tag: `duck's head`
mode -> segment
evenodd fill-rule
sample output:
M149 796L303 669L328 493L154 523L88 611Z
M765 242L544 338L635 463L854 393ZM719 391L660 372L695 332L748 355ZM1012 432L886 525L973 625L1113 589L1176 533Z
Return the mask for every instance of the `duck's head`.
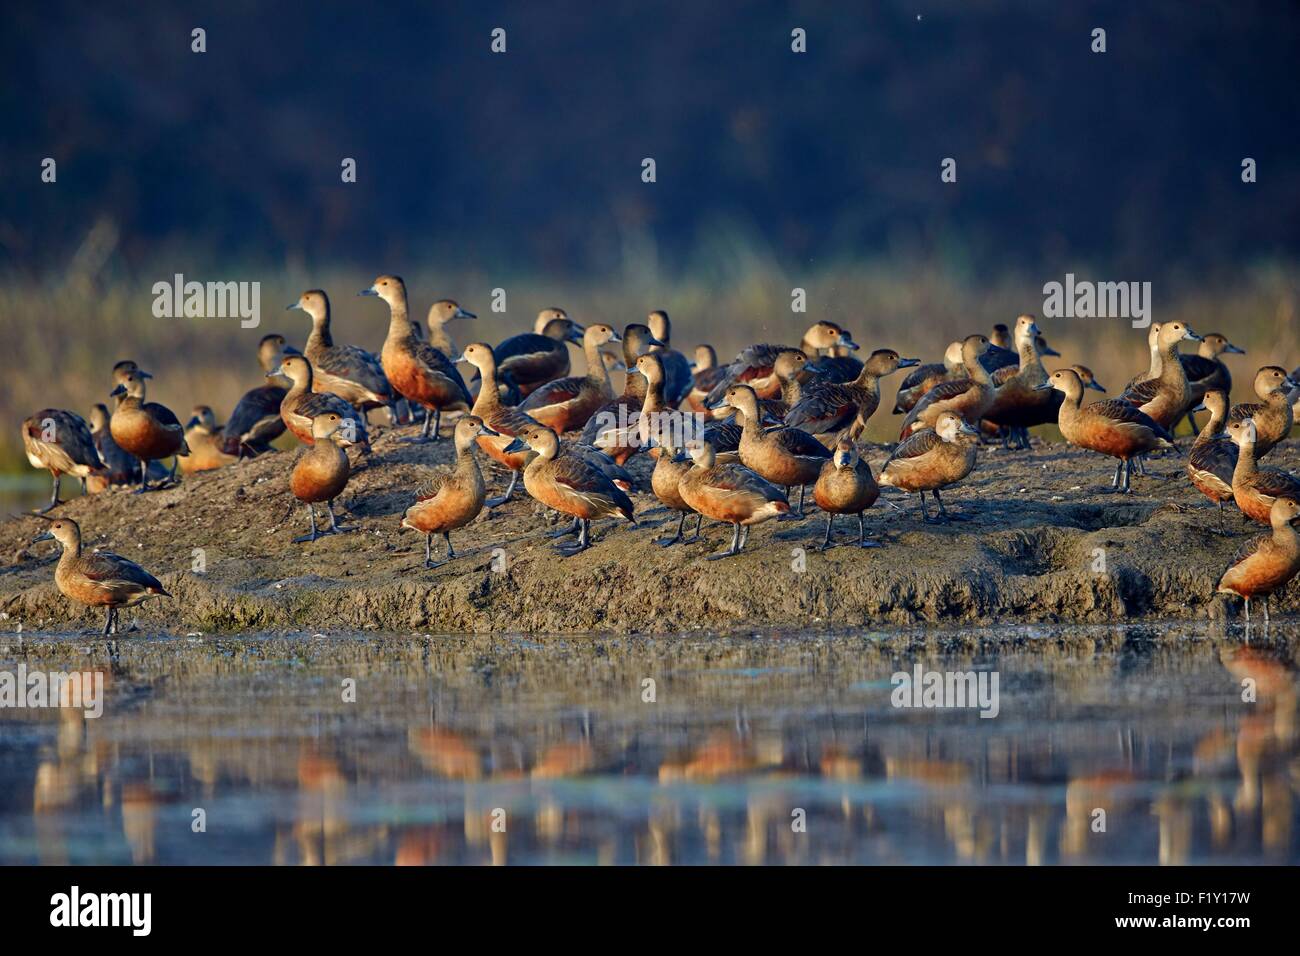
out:
M1148 329L1148 345L1150 350L1154 352L1158 350L1158 344L1160 332L1162 327L1162 323L1153 322Z
M1259 369L1254 380L1255 393L1262 398L1266 398L1277 392L1290 389L1296 385L1291 379L1286 370L1278 366L1264 366Z
M313 439L318 442L329 440L341 447L349 447L355 443L356 437L356 423L352 418L347 418L336 412L328 412L312 418L311 428Z
M854 468L859 456L853 441L845 434L839 438L833 453L833 460L836 468L841 470Z
M852 336L836 323L826 320L822 320L811 325L803 338L805 344L819 350L828 350L838 347L853 351L860 347L852 340Z
M964 338L962 342L962 362L968 365L974 365L983 354L988 351L991 343L987 337L981 334L973 334Z
M999 323L994 325L990 336L989 336L991 344L1007 349L1012 349L1012 341L1009 328L1006 324Z
M33 539L33 543L50 540L57 540L64 548L74 548L79 544L81 536L79 525L71 519L65 518L53 519L41 518L49 522L45 531Z
M186 424L186 430L196 428L205 433L211 434L216 428L215 416L211 407L204 405L193 406L191 419Z
M774 363L773 369L776 376L782 383L798 378L802 379L805 372L812 374L807 355L801 350L792 349L780 352Z
M498 436L497 432L488 427L481 418L471 415L465 415L457 421L453 435L456 449L461 450L472 446L479 435Z
M554 431L547 427L539 425L530 425L519 431L512 441L505 447L504 452L510 454L516 454L532 449L540 454L553 453L558 447L558 437Z
M1246 354L1245 350L1233 345L1222 333L1211 333L1204 336L1201 351L1206 357L1215 358L1222 354Z
M1041 357L1059 357L1061 353L1050 346L1043 335L1040 334L1035 337L1035 345L1038 352Z
M107 407L103 403L98 403L91 406L88 421L91 433L96 434L108 428L110 417Z
M123 373L118 384L110 393L110 397L126 396L143 399L145 395L146 388L145 384L146 380L152 378L152 374L137 368Z
M664 346L663 342L653 335L648 326L640 324L629 324L625 329L622 336L625 358L629 365L633 364L636 358L645 353L653 346Z
M694 352L694 360L691 364L693 371L703 371L717 367L717 358L716 351L712 345L706 344L696 345Z
M461 307L456 301L449 299L442 299L433 303L429 310L427 318L428 323L431 328L444 325L448 322L461 319L468 320L476 319L478 315Z
M323 290L313 289L302 293L298 300L288 306L286 310L300 310L305 312L312 318L313 322L321 321L329 317L329 304L327 296Z
M649 313L647 317L647 324L653 336L663 343L664 347L669 346L671 339L671 321L666 310L656 310Z
M1186 323L1179 321L1173 321L1163 325L1157 336L1157 345L1163 348L1169 348L1184 340L1201 341L1201 336L1194 332Z
M635 366L635 371L642 375L650 385L661 384L664 379L664 372L662 360L657 353L647 353L637 358Z
M935 424L935 431L944 442L953 442L963 437L977 437L978 433L960 416L950 412L943 412L938 417Z
M961 367L962 363L963 343L961 340L955 340L949 344L945 350L943 361L946 367L950 369L955 369Z
M685 450L695 465L704 468L712 468L716 460L716 454L713 446L707 439L694 439L686 443Z
M265 372L271 372L277 370L287 350L284 336L277 333L266 334L259 342L258 351L259 363Z
M1270 522L1275 528L1295 521L1300 515L1300 504L1289 498L1276 498L1270 509Z
M588 327L582 335L581 340L584 345L591 345L598 348L604 345L622 343L623 339L613 327L605 323L597 323Z
M494 353L492 348L488 343L478 342L466 346L461 355L453 359L454 363L466 362L472 365L484 373L495 371L496 365Z
M1058 369L1049 375L1047 381L1035 387L1035 390L1042 391L1050 389L1061 391L1071 398L1081 396L1084 387L1079 373L1073 368Z
M400 277L393 275L380 275L370 287L361 290L357 295L368 296L377 296L391 306L400 305L404 306L406 302L406 290L404 282Z
M1253 447L1257 439L1257 430L1255 422L1250 418L1246 418L1239 421L1233 422L1228 425L1226 430L1229 438L1241 448Z
M1017 346L1035 343L1041 332L1037 325L1035 316L1031 314L1022 314L1016 319L1014 340Z
M732 384L726 391L720 407L734 409L744 415L746 419L758 423L758 402L756 393L752 387L742 384Z
M583 330L582 326L570 319L566 311L558 307L547 307L538 312L534 325L534 333L543 335L561 341L566 340L580 343Z
M296 384L307 381L312 375L312 369L309 361L303 356L299 354L283 354L279 367L266 375L270 378L283 376Z
M894 349L880 349L872 352L864 364L865 370L877 376L887 375L901 368L915 367L921 363L917 358L902 358Z
M1204 408L1209 411L1213 418L1222 420L1226 415L1229 407L1227 393L1221 389L1213 389L1206 392L1202 401Z
M115 384L123 384L126 380L127 375L139 369L138 364L133 360L125 360L115 363L112 369L112 379Z

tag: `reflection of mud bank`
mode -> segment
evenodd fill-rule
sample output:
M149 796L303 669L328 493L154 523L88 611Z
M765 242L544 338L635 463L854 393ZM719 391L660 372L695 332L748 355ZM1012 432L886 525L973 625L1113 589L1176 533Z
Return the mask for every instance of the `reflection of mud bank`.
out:
M160 577L176 598L129 612L146 627L205 632L267 628L541 632L681 630L743 626L787 627L1013 620L1106 622L1141 617L1223 617L1225 604L1213 594L1219 577L1248 534L1258 533L1231 510L1225 519L1232 538L1213 534L1213 508L1181 476L1182 459L1157 460L1154 470L1174 478L1139 479L1135 495L1120 499L1102 492L1111 472L1104 459L1053 445L1020 455L987 448L972 478L946 496L953 508L974 518L951 526L922 526L911 500L889 493L907 512L878 505L868 518L884 549L817 552L823 518L815 509L805 522L771 522L753 530L748 554L717 563L702 560L728 536L721 527L706 528L705 542L665 549L651 543L669 517L648 494L637 502L643 528L600 526L592 551L562 560L540 534L558 520L525 497L481 518L454 539L465 557L430 572L421 567L422 539L397 527L428 462L448 459L449 442L432 449L400 445L386 435L377 442L371 467L355 475L343 500L353 533L305 545L290 544L306 516L288 509L286 452L188 481L186 488L140 496L123 494L73 501L62 512L82 523L90 542L137 559ZM94 627L100 619L63 599L53 588L49 545L27 548L38 523L10 518L0 528L0 611L29 630ZM1282 447L1269 464L1297 470L1295 449ZM1294 611L1300 604L1294 590L1273 608ZM632 469L644 477L650 462L638 455ZM190 572L200 553L206 571Z

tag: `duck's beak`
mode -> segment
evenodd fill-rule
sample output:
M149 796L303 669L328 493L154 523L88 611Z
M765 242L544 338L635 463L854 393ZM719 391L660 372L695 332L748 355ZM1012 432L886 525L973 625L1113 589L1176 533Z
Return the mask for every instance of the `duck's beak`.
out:
M1206 411L1206 407L1203 402L1188 410L1192 413Z
M1086 388L1092 389L1104 393L1107 391L1101 384L1094 379L1087 382Z
M616 361L610 366L610 370L614 372L627 372L627 366L621 361Z
M500 433L492 429L485 424L480 426L479 434L494 437L500 437Z
M300 302L295 302L290 304L286 307L286 311L302 309Z
M969 423L963 421L959 429L959 431L965 434L975 436L979 434Z
M1203 341L1203 336L1196 333L1189 327L1186 326L1184 338L1194 341Z
M115 397L126 394L126 390L125 385L119 384L109 393L109 397Z
M1044 343L1040 350L1042 357L1060 357L1061 353Z
M760 415L760 425L772 428L779 428L784 427L784 422L769 413L764 413Z
M1246 350L1229 343L1224 350L1225 353L1234 354L1246 354Z
M146 371L142 370L137 370L137 374L140 378L147 379L151 379L153 378L152 374Z
M839 339L837 344L841 347L845 347L853 351L859 350L860 346L856 343L847 335L842 335Z
M372 286L357 292L358 296L379 296L377 291L372 284Z
M566 335L566 341L579 345L583 344L583 338L586 330L579 326L575 323L570 329Z
M613 331L609 340L610 343L622 343L623 340L621 335L615 331Z
M921 365L919 358L903 358L899 360L898 367L901 368L907 368Z
M1284 386L1288 389L1296 388L1299 384L1295 379L1291 377L1287 377L1284 382Z
M33 539L31 543L33 544L51 540L55 540L53 535L50 531L45 531Z
M1050 390L1055 387L1050 382L1045 382L1034 387L1034 391L1041 391Z
M515 437L502 451L507 454L515 454L523 452L530 448L522 439Z
M653 336L649 336L646 341L649 346L653 346L666 347L666 343L665 343Z
M458 306L456 313L453 314L453 319L476 319L478 315Z
M453 364L458 364L468 362L463 351L461 354L455 357L450 360Z

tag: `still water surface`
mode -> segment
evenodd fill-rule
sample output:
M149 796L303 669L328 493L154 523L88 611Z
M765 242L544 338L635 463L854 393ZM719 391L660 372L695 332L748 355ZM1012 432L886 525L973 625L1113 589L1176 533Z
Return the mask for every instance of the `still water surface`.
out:
M78 709L0 709L0 863L506 864L1116 863L1295 862L1300 858L1300 739L1297 735L1296 625L1275 623L1270 635L1188 629L1086 628L845 635L586 637L295 636L63 638L0 636L0 671L94 667L108 680L103 717L88 720ZM997 672L998 715L984 720L976 710L908 710L891 705L892 673L928 669ZM1255 689L1255 702L1243 702L1243 679Z

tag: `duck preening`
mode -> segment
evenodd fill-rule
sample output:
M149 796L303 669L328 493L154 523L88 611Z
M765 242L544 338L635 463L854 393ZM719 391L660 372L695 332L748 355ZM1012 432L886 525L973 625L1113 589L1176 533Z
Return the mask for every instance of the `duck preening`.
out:
M110 431L115 442L140 462L140 485L136 492L155 490L148 485L148 462L188 453L182 425L171 410L160 404L146 401L146 380L152 377L149 373L137 368L123 373L122 380L110 395L121 399L110 418ZM170 476L174 479L176 467L174 462Z
M442 534L446 547L446 561L457 557L451 542L450 532L464 527L476 518L483 508L486 496L484 481L473 451L479 435L493 436L497 435L481 419L473 415L466 415L458 421L453 431L456 459L454 467L439 470L420 488L416 502L405 511L400 527L425 533L424 568L434 568L440 566L432 561L432 538L435 533Z
M222 426L217 425L213 410L208 405L198 405L193 408L191 417L185 427L185 443L188 450L177 458L182 473L187 474L216 469L237 461L239 456L226 454L223 449L224 441Z
M1234 594L1245 599L1245 620L1250 621L1250 601L1255 598L1263 598L1265 626L1269 623L1268 596L1286 586L1300 571L1300 540L1293 522L1300 516L1300 505L1292 498L1276 498L1268 509L1271 533L1254 538L1222 576L1217 589L1219 593Z
M604 473L576 455L563 452L558 436L549 428L534 424L523 429L504 450L511 454L526 454L529 450L533 451L523 472L525 489L535 499L551 508L575 519L573 527L555 535L560 537L577 531L578 539L575 545L559 549L568 556L591 547L590 522L595 518L620 516L635 525L632 501Z
M71 519L52 520L46 531L37 537L35 541L56 540L63 549L55 571L55 582L60 592L70 599L89 606L106 608L106 616L103 634L109 635L117 632L117 612L122 607L133 606L153 597L171 597L159 580L136 563L107 551L83 551L81 528Z
M49 504L37 513L43 514L59 506L60 477L65 474L81 478L84 492L87 478L94 476L106 476L109 472L101 458L89 426L85 420L73 412L57 409L43 409L23 421L21 433L24 449L29 462L33 468L48 470L52 477L52 490Z
M474 401L450 357L417 336L408 312L407 292L403 280L396 276L387 275L378 277L371 286L358 292L363 296L377 296L390 307L390 325L380 356L383 371L394 390L411 403L422 406L427 412L420 434L402 440L420 442L438 440L442 412L452 410L468 411Z
M924 428L933 428L943 411L957 414L973 427L982 419L992 403L995 391L991 375L979 360L989 347L989 341L984 335L969 335L962 341L962 362L966 377L943 382L935 386L921 398L906 416L899 437L906 438L914 432Z
M919 494L923 522L931 522L925 503L925 493L930 491L940 511L935 521L968 520L968 516L949 514L938 492L964 479L975 467L977 456L978 433L959 413L947 411L940 413L933 429L925 429L914 433L897 446L882 465L878 484Z
M1078 372L1070 368L1054 371L1047 381L1036 387L1042 390L1053 388L1065 394L1059 410L1058 422L1062 435L1071 444L1119 459L1111 487L1125 493L1131 492L1132 460L1153 450L1175 447L1172 436L1163 426L1126 400L1099 401L1088 405L1082 405L1084 386Z
M332 503L346 487L350 474L350 465L345 449L355 443L351 434L350 420L336 411L327 411L315 416L311 423L313 442L298 458L290 474L289 487L295 498L308 506L310 530L307 535L293 539L294 543L310 542L325 534L341 533L350 530L338 526ZM318 531L313 504L326 503L330 528Z
M852 439L845 435L838 439L831 459L824 463L813 490L814 500L827 517L825 535L822 545L822 551L832 547L833 521L837 514L853 514L857 515L859 528L858 547L879 547L878 543L866 538L864 512L879 498L879 488L868 463L861 458Z
M679 493L686 504L701 515L732 525L733 531L730 548L709 556L707 560L717 560L739 554L747 544L748 527L790 512L787 496L776 486L742 464L718 462L713 445L706 440L699 439L686 443L693 465L679 481Z

